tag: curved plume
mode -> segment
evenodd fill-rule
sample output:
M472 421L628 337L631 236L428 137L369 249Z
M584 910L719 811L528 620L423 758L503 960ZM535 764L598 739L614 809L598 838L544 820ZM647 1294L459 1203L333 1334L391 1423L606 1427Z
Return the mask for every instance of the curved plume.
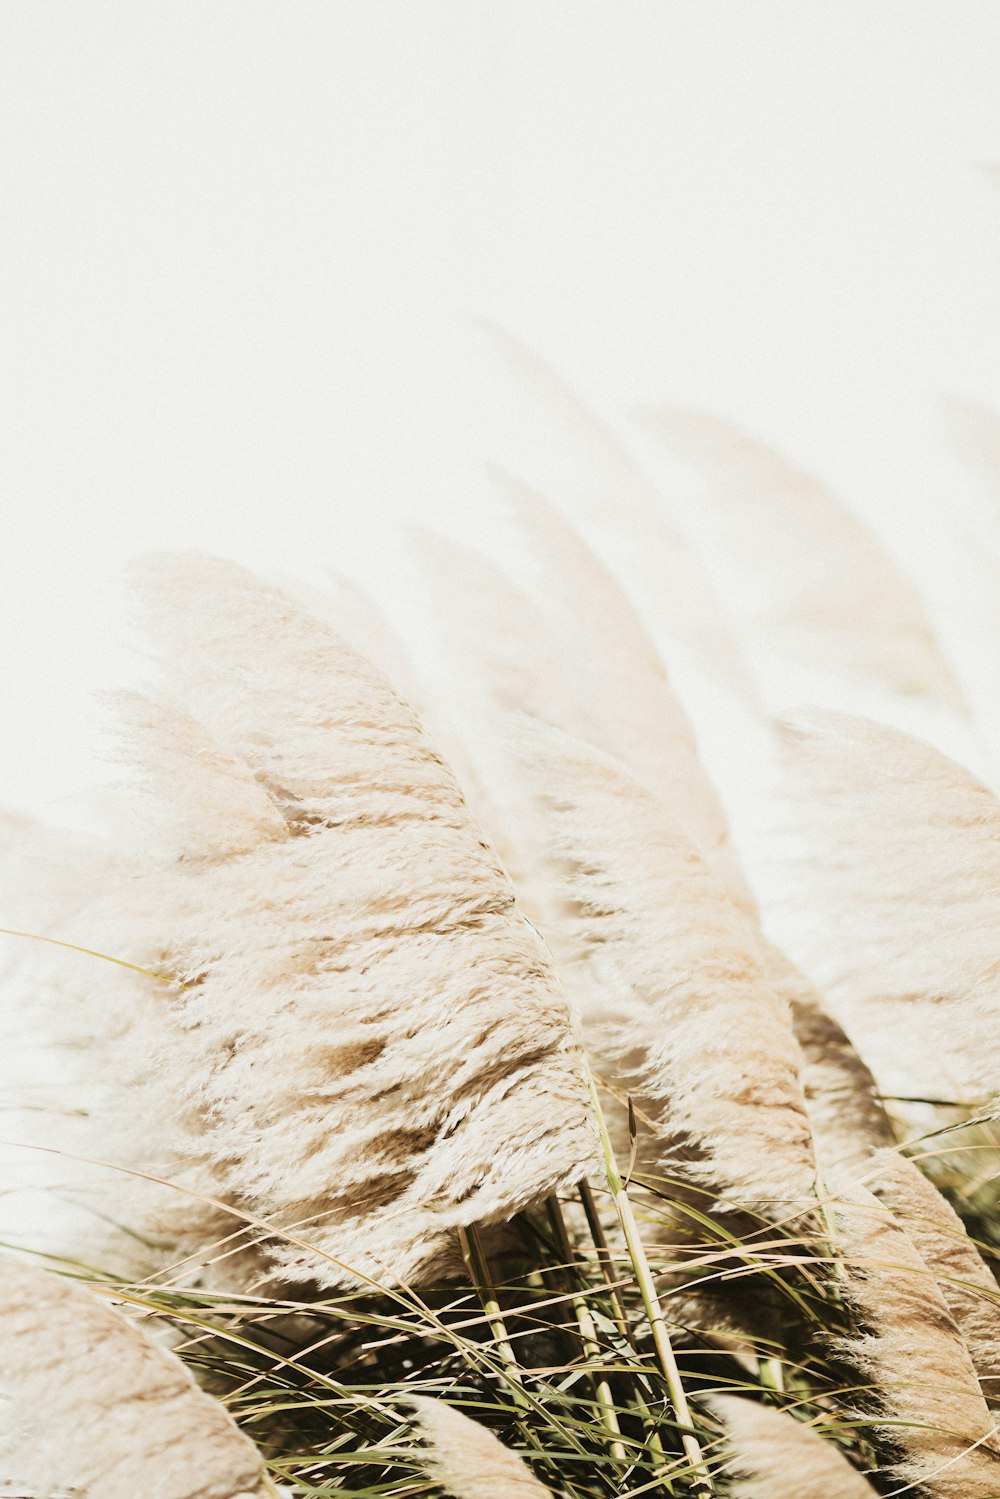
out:
M755 904L732 848L726 815L699 756L695 734L684 708L670 684L659 652L622 588L585 541L544 497L509 479L503 485L506 502L527 539L532 557L541 565L541 587L547 599L561 606L563 646L561 664L564 680L573 686L573 699L585 709L586 724L557 720L555 725L575 734L620 759L636 777L675 810L677 817L739 905L753 910Z
M969 1351L987 1402L1000 1405L1000 1288L957 1214L913 1161L893 1151L880 1152L866 1176L867 1184L891 1210L913 1242L935 1279Z
M739 903L752 909L753 899L732 850L725 812L700 760L693 728L669 681L656 648L619 584L565 519L538 494L509 479L503 482L503 496L528 541L524 550L538 574L536 592L546 604L536 603L492 563L444 538L418 539L422 566L449 606L449 632L443 648L459 659L470 684L486 692L501 712L525 712L623 759L637 777L668 802ZM457 601L462 628L453 629Z
M954 546L949 559L951 576L959 581L948 596L948 619L957 636L953 652L982 738L992 754L991 778L995 785L1000 767L1000 703L996 686L1000 669L1000 413L990 407L971 402L950 401L946 410L956 450L973 470L984 497L963 494L961 490L948 496Z
M969 1101L997 1092L996 1058L1000 1053L1000 1012L996 980L1000 949L1000 802L969 772L920 741L871 722L834 714L813 714L781 729L788 816L796 839L795 854L788 857L771 906L772 923L784 948L807 969L886 1092Z
M222 1405L199 1389L182 1363L109 1306L73 1282L4 1255L0 1267L0 1489L30 1499L51 1499L67 1493L86 1499L258 1499L280 1492L266 1479L262 1455L238 1429Z
M659 491L619 439L552 367L503 329L488 324L492 343L518 382L549 418L549 430L561 447L560 473L555 484L572 511L600 524L617 564L658 642L664 637L675 648L669 653L673 668L675 651L689 652L698 668L751 703L757 691L733 632L732 623L699 556L671 522Z
M535 1479L521 1458L507 1449L490 1431L441 1400L414 1396L409 1402L416 1411L415 1424L425 1444L420 1458L429 1476L454 1499L535 1499L552 1499L551 1492Z
M876 1491L831 1442L823 1439L814 1429L782 1411L748 1399L715 1395L705 1402L725 1426L734 1454L726 1468L735 1475L727 1491L737 1499L875 1499Z
M853 1183L838 1193L839 1199L833 1206L846 1273L839 1285L866 1331L846 1342L846 1352L870 1384L877 1406L876 1420L891 1445L902 1455L893 1470L903 1481L921 1485L921 1492L939 1499L993 1499L1000 1490L1000 1437L984 1400L968 1350L931 1273L903 1227L877 1198Z
M608 1062L629 1089L661 1106L664 1130L698 1154L693 1173L737 1203L759 1205L763 1200L801 1206L811 1197L815 1171L809 1126L799 1080L801 1061L787 1007L769 983L756 929L728 898L670 812L616 762L567 737L539 729L522 741L526 763L536 773L542 830L561 869L553 882L553 899L568 913L553 928L553 941L562 934L586 1024L597 1048L599 1070Z
M646 414L646 423L680 455L709 473L708 506L697 510L715 530L711 548L729 600L742 600L741 616L764 650L799 657L803 662L873 680L901 696L923 696L951 709L962 707L961 694L938 647L919 594L862 519L851 512L825 485L731 423L702 412L663 407Z
M876 1150L894 1144L893 1128L879 1099L874 1078L840 1025L828 1014L817 991L779 948L765 940L763 946L767 977L777 993L788 1003L794 1032L802 1054L802 1083L820 1169L856 1169L868 1161Z
M99 1122L117 1143L132 1131L130 1165L155 1161L158 1172L268 1222L274 1259L285 1273L335 1282L355 1273L381 1279L431 1273L452 1264L457 1226L504 1219L561 1184L579 1179L594 1156L592 1131L567 1009L541 941L514 905L511 889L445 766L409 708L370 665L339 637L281 595L235 567L199 557L163 561L146 572L146 597L167 652L167 682L183 708L140 703L133 732L139 764L154 776L152 810L167 857L136 856L134 877L87 916L88 930L114 931L119 950L175 982L169 986L128 975L137 1019L111 1047L111 1070L122 1078L113 1113ZM132 1228L160 1228L143 1188ZM197 1248L203 1223L187 1233L167 1219L183 1247ZM280 1239L282 1229L310 1242L315 1254ZM205 800L214 810L202 828L195 813ZM165 1214L170 1193L153 1193Z

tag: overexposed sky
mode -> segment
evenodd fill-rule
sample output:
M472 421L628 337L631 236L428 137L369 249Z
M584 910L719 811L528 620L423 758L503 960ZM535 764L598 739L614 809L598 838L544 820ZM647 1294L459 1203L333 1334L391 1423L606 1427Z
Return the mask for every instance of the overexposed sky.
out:
M91 693L134 674L118 579L127 560L153 548L197 546L313 579L345 558L377 560L384 515L407 515L474 532L483 460L519 467L515 397L491 362L478 322L492 319L534 347L627 429L629 408L669 398L733 418L820 472L885 534L901 559L946 599L951 580L936 578L938 522L970 483L947 448L938 401L952 395L1000 406L1000 187L983 167L1000 162L1000 5L960 0L594 3L590 0L325 0L321 3L10 0L0 10L0 244L3 524L0 540L0 799L57 818L97 777Z

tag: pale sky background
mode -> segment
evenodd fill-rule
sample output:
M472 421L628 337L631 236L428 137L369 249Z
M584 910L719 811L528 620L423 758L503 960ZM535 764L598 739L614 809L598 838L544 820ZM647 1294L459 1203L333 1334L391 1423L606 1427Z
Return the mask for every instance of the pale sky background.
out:
M950 395L1000 405L1000 187L983 168L1000 160L1000 4L964 0L594 3L589 0L328 0L318 3L9 0L0 10L2 229L0 259L3 521L0 549L0 798L56 819L104 772L96 760L92 692L135 675L118 579L127 561L153 548L197 546L313 580L346 558L377 568L386 516L411 516L475 534L483 460L520 467L510 388L490 361L477 323L492 319L531 345L626 429L630 408L670 398L735 419L821 473L884 534L900 559L943 597L962 588L941 563L940 518L967 501L971 480L948 449L938 401Z

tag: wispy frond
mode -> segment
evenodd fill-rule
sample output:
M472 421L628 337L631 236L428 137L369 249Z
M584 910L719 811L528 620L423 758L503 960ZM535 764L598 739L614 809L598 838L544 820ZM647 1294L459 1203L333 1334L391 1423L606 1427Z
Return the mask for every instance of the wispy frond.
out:
M354 1272L380 1278L431 1273L453 1262L456 1228L475 1221L498 1221L584 1173L594 1144L567 1007L540 939L515 907L511 889L452 777L408 706L346 642L284 597L238 569L206 558L181 558L159 564L146 579L147 595L167 652L167 685L183 707L150 706L139 761L155 780L148 816L173 852L158 860L144 849L141 808L134 873L79 924L114 936L120 951L172 982L134 977L115 1014L135 1014L109 1051L88 1063L117 1076L116 1101L97 1125L116 1148L130 1135L129 1166L140 1165L266 1220L277 1233L272 1252L285 1273L337 1281ZM185 1198L145 1188L134 1229L177 1232L184 1247ZM152 1195L166 1218L144 1219Z
M893 1212L938 1282L943 1297L966 1343L986 1398L990 1404L1000 1404L1000 1288L955 1211L913 1161L891 1150L880 1153L865 1176L868 1185Z
M817 1155L822 1169L853 1169L868 1161L876 1150L895 1143L892 1126L879 1099L875 1080L845 1032L827 1011L821 997L802 972L771 942L763 943L767 978L789 1007L793 1027L802 1055L802 1082Z
M612 1064L623 1085L660 1106L664 1130L703 1159L690 1169L738 1202L799 1201L809 1196L815 1172L809 1125L800 1083L801 1059L786 1004L769 981L757 931L748 917L734 906L669 810L614 761L568 737L540 730L524 739L524 755L536 773L541 817L560 870L552 891L567 913L559 927L574 965L566 972L578 991L601 1067Z
M799 469L740 428L703 412L661 407L647 415L648 423L677 453L706 470L709 480L699 514L715 531L709 551L725 584L725 594L759 647L815 665L874 680L901 696L923 696L953 709L961 706L961 694L937 643L920 594L867 525L816 477Z
M716 1395L707 1402L726 1429L734 1454L727 1466L734 1475L728 1492L736 1499L874 1499L877 1490L850 1463L833 1441L823 1439L814 1428L775 1408L743 1398Z
M576 517L599 524L606 545L659 644L666 644L672 670L678 653L686 656L728 690L752 702L757 692L725 608L699 556L671 520L660 492L618 437L549 364L504 330L491 326L492 342L518 383L548 420L548 429L561 451L556 473L547 470L558 490L555 496Z
M535 1479L522 1459L510 1451L487 1429L442 1400L416 1397L409 1402L416 1410L415 1424L424 1442L422 1460L428 1474L453 1499L532 1499L551 1499L550 1491Z
M935 1279L905 1230L884 1205L859 1185L853 1184L839 1191L834 1211L846 1272L842 1290L864 1329L847 1340L844 1350L870 1384L876 1418L887 1442L901 1455L893 1468L902 1480L922 1485L921 1492L939 1499L992 1499L1000 1490L1000 1437L984 1400L972 1361Z
M49 1499L66 1494L95 1499L261 1499L278 1492L266 1477L261 1455L218 1402L198 1388L180 1360L148 1339L135 1325L78 1284L6 1255L0 1264L0 1395L4 1412L0 1427L0 1485L6 1493Z
M992 1096L997 1088L995 1059L1000 1052L1000 1011L996 981L1000 916L1000 803L972 774L920 741L871 722L833 714L812 714L782 729L788 821L794 838L770 910L781 943L814 979L887 1093L967 1100Z

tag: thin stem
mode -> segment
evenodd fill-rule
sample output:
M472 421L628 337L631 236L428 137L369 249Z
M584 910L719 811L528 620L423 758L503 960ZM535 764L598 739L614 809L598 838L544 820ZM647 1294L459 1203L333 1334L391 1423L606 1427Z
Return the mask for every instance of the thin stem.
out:
M518 1393L522 1382L521 1371L516 1358L482 1246L478 1229L475 1224L459 1229L460 1243L478 1291L483 1309L489 1322L497 1352L506 1367L513 1386L512 1394L517 1403L523 1403Z
M613 1305L613 1319L620 1337L634 1352L635 1339L629 1323L623 1294L614 1272L613 1258L590 1184L585 1179L580 1182L578 1190L597 1255L598 1261L611 1296ZM647 1446L653 1457L653 1472L659 1478L666 1477L664 1448L655 1421L640 1391L636 1388L633 1398L646 1432Z
M698 1438L694 1430L689 1407L652 1274L630 1200L619 1170L606 1120L594 1080L588 1069L587 1078L592 1106L598 1127L605 1172L653 1339L658 1364L665 1381L681 1431L681 1440L685 1455L695 1476L691 1493L698 1499L712 1499L714 1489Z
M610 1436L610 1451L613 1458L623 1463L627 1461L627 1452L621 1437L621 1428L613 1395L607 1375L594 1369L594 1384L602 1422ZM572 1303L576 1316L585 1355L588 1361L596 1366L600 1358L600 1348L595 1324L585 1297L574 1294ZM559 1250L571 1275L576 1257L571 1245L561 1207L554 1195L547 1203L547 1212L555 1234Z

